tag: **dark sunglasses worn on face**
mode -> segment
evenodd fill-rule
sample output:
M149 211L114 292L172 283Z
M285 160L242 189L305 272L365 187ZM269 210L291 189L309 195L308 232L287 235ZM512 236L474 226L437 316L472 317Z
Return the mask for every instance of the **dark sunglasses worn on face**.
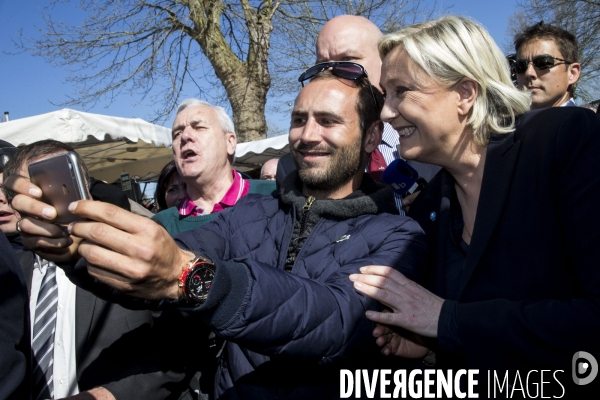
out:
M325 62L317 64L309 68L301 74L298 80L304 88L304 82L313 78L320 73L326 70L331 69L332 74L340 78L351 80L356 80L365 77L368 81L368 76L365 68L361 65L353 62L345 61L338 62ZM372 86L369 81L369 87L376 105L380 105L373 91Z
M533 64L534 68L538 70L542 70L549 69L556 65L565 64L570 64L574 63L560 58L548 55L542 55L540 56L534 57L531 61L527 60L517 60L514 64L516 72L520 74L526 72L528 67L529 63ZM556 63L555 60L561 61L560 63Z

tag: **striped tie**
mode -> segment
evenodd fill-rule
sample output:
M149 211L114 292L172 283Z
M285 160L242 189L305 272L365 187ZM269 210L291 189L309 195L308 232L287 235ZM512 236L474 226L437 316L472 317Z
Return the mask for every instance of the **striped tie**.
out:
M58 299L58 295L56 277L56 264L38 259L43 264L47 264L46 272L43 278L40 288L36 305L32 344L33 358L33 371L32 375L33 383L33 399L49 398L53 398L53 360L54 338L56 323L56 314Z

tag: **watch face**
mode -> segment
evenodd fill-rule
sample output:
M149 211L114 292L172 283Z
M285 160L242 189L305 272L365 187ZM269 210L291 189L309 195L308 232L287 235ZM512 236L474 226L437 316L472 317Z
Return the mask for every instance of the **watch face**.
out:
M202 264L195 267L189 274L186 280L187 292L188 295L191 300L203 302L207 298L214 276L214 266L207 264Z

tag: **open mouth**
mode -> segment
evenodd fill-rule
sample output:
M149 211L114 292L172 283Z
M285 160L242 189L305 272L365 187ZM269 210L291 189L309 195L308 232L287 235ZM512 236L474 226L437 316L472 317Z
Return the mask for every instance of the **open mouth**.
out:
M13 212L9 212L2 210L0 210L0 221L5 221L9 220L13 217L14 213Z
M185 160L196 156L198 154L192 150L185 150L181 152L181 158Z

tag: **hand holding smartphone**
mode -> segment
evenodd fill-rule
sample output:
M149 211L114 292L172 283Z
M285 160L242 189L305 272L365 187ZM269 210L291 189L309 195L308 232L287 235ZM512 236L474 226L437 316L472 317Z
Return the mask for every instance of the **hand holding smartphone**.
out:
M61 224L65 224L82 219L72 214L68 211L68 207L71 202L86 199L90 199L85 175L77 159L77 155L72 152L67 152L61 154L38 160L30 164L28 168L31 182L37 186L42 190L42 196L41 201L51 205L57 210L57 217L51 222Z

